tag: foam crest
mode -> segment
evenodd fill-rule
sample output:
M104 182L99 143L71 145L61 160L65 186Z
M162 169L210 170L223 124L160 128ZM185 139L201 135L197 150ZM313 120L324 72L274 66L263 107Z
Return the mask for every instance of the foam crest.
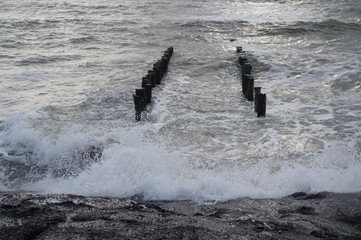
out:
M20 187L25 183L32 182L36 182L48 176L55 178L64 178L76 175L83 171L95 162L100 161L101 151L103 143L101 138L98 138L97 131L85 131L80 125L74 125L64 129L50 124L46 125L39 124L40 119L39 116L32 116L23 114L11 117L4 122L0 137L0 149L1 153L0 158L1 173L3 177L0 183L5 187L15 188Z
M128 197L141 194L147 200L175 200L190 199L198 202L211 201L222 201L242 197L266 198L280 197L300 191L312 193L322 191L345 192L356 192L361 190L361 178L358 174L361 170L361 163L355 159L355 153L348 152L349 146L338 147L340 143L328 148L323 154L317 155L308 163L295 162L291 161L276 168L278 159L270 157L261 161L254 165L244 169L231 166L223 166L219 168L209 168L201 167L195 163L183 158L179 152L171 151L161 144L152 143L141 140L129 128L126 132L120 131L127 141L109 146L104 152L101 162L93 165L87 170L74 177L63 179L48 178L34 184L28 185L25 189L55 193L69 193L87 195L106 195L122 197Z

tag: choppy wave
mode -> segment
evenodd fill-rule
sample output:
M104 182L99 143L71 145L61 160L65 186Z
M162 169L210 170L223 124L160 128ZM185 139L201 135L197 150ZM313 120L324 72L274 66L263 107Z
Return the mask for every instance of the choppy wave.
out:
M30 57L23 60L19 61L16 62L15 65L20 66L37 65L54 63L64 61L76 60L81 58L81 56L77 55L61 55L59 56L44 56Z
M304 22L302 21L290 23L269 23L261 24L262 28L259 28L259 32L264 33L268 35L281 35L290 36L299 35L301 36L305 34L312 34L316 36L326 33L329 34L333 34L335 33L340 34L352 31L354 35L361 31L361 24L355 23L342 22L334 19L331 19L320 22Z
M58 24L62 21L58 20L40 20L36 19L34 20L15 21L4 21L4 20L0 22L2 30L3 29L14 30L14 29L21 30L28 30L52 28L58 27Z
M328 29L341 30L345 31L350 30L355 30L360 31L361 29L361 25L360 23L352 22L345 22L334 19L330 19L321 22L311 23L304 23L302 24L308 25L312 25L318 27L322 29L324 28Z

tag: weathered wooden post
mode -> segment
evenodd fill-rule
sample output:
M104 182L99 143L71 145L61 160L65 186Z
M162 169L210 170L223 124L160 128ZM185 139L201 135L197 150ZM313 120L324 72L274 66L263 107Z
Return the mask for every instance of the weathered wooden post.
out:
M258 96L261 92L261 87L254 87L255 96L254 97L254 111L257 112L258 106Z
M242 94L243 92L244 96L247 96L248 84L248 79L253 77L252 76L251 74L246 74L242 76Z
M162 79L165 74L167 70L168 66L169 59L169 55L164 55L161 59L162 63L163 71Z
M246 62L248 62L247 58L244 56L240 56L239 58L239 62L242 67Z
M146 105L150 104L151 103L152 93L152 88L151 84L146 84L144 88L145 90L145 94L146 96L145 101Z
M253 101L254 99L253 95L254 85L254 77L251 75L246 74L249 76L251 76L246 79L247 82L246 83L247 88L246 89L246 97L248 101Z
M148 76L150 80L151 86L154 87L156 86L155 75L155 74L154 70L149 70L148 72Z
M252 66L247 62L246 61L242 67L242 92L243 92L245 96L247 96L248 90L248 79L252 78L250 77L252 72Z
M174 49L173 46L169 46L171 47L168 47L167 51L169 52L170 56L170 58L173 54Z
M246 61L242 67L242 74L251 74L252 72L252 67L250 63L247 62Z
M257 117L264 117L266 114L266 94L263 94L261 92L258 96L258 102L257 113Z
M140 110L143 111L145 109L146 105L146 90L143 88L139 89L136 89L136 95L140 97Z
M237 53L241 53L242 52L242 48L243 47L239 46L237 48Z
M139 96L135 94L133 94L133 96L135 107L135 121L140 121L141 119L141 111L142 113L141 107L142 103L140 102L142 101L140 96Z
M158 63L154 64L153 68L154 74L155 83L156 85L160 85L161 83L161 68L160 63L156 62Z
M170 52L167 50L165 51L163 56L168 58L168 62L169 62L169 60L171 56ZM167 63L167 64L168 64L168 63Z
M141 87L144 88L146 88L144 87L148 84L151 84L151 82L148 75L142 78L142 82Z

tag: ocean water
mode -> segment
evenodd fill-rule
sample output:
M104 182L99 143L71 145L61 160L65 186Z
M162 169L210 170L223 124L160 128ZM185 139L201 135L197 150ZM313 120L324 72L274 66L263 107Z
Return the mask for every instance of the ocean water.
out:
M83 1L49 0L37 1L2 1L0 14L0 190L27 190L45 193L66 193L126 197L137 195L149 200L171 200L220 201L242 197L265 198L281 197L299 191L361 192L361 6L358 0L272 0L227 0L139 1L127 0ZM169 65L169 70L161 85L153 90L153 102L143 114L140 122L133 121L135 114L132 93L140 87L141 79L169 46L174 46L174 54ZM236 46L242 46L253 67L255 82L267 96L267 114L265 118L256 118L252 104L241 95L240 71Z

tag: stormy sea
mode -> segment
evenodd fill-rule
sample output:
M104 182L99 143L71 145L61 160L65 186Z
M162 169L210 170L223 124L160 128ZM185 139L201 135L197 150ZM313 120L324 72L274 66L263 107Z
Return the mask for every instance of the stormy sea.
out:
M156 1L112 0L41 0L5 1L0 3L0 239L295 239L361 239L361 6L359 0L211 0ZM161 83L152 88L152 98L137 120L134 93L142 87L142 80L171 46L174 50ZM247 58L252 67L253 84L267 94L266 115L258 118L253 104L242 92L242 67L239 62L240 55ZM242 52L236 52L237 47L242 47Z

